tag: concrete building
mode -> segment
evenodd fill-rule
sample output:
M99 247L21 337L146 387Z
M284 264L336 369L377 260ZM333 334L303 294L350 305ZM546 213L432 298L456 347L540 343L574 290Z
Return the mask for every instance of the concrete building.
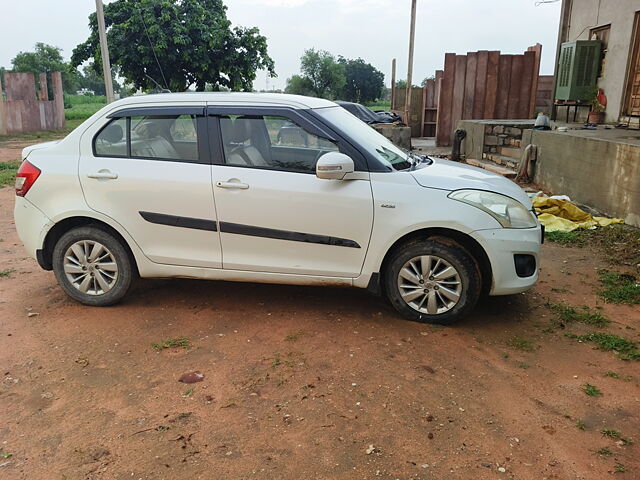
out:
M598 86L603 89L608 101L605 113L605 121L609 123L629 123L638 129L640 118L640 0L563 0L558 42L558 52L561 44L578 40L601 40L603 47L601 68L598 80ZM556 60L556 78L558 63Z

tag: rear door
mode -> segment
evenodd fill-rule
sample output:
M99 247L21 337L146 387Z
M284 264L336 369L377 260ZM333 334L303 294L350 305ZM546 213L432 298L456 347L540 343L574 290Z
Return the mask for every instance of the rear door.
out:
M221 268L221 248L211 182L211 168L206 137L206 123L203 106L130 108L113 113L107 122L90 128L82 137L79 175L86 201L91 208L112 218L126 229L148 258L154 262L165 264Z
M371 185L366 172L357 180L336 181L318 179L315 174L315 166L319 157L326 152L340 150L356 158L356 152L294 111L264 108L236 109L230 108L210 108L211 149L214 154L212 172L225 269L352 278L360 274L370 238L373 220L373 205ZM364 171L362 159L355 158L356 164Z

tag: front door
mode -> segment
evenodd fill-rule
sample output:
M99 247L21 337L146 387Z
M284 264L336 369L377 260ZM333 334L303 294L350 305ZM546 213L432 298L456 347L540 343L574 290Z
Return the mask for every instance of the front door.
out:
M211 182L211 167L207 153L203 153L206 136L206 121L203 115L204 107L196 108L173 108L160 111L156 108L125 111L96 132L91 130L84 134L82 141L79 175L86 201L91 208L110 217L123 226L151 261L164 264L221 268L221 249Z
M339 181L318 179L315 174L315 162L324 153L341 149L340 141L331 141L313 133L301 126L295 114L270 114L257 108L250 114L235 114L231 111L211 118L212 138L222 139L212 173L223 253L223 267L227 269L351 278L360 274L370 238L373 220L372 190L368 179Z
M625 114L633 116L640 116L640 12L636 12L635 16L634 37L631 52L631 58L629 76L627 91L627 96L625 108Z

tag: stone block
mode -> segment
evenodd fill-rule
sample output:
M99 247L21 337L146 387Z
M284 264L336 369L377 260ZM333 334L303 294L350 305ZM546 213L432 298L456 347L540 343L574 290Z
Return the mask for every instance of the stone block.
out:
M498 138L494 135L486 135L484 140L484 144L486 145L490 145L494 146L498 145Z
M496 125L498 126L494 126L493 129L492 128L494 134L503 134L505 130L505 127L502 125Z
M522 129L514 127L509 127L505 128L505 133L510 136L520 138L522 135Z

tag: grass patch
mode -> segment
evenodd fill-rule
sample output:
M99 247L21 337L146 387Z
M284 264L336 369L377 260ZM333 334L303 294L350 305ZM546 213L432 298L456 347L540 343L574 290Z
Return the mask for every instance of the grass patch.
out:
M599 432L604 436L605 436L609 438L620 440L625 445L632 445L633 441L630 439L625 437L618 431L614 429L603 429Z
M0 458L5 459L7 459L12 458L13 454L9 453L0 453Z
M151 343L151 345L156 351L160 351L165 349L182 347L182 348L186 349L190 348L190 340L182 335L181 337L174 338L165 340L163 340L159 343Z
M104 103L91 103L77 104L65 109L65 120L75 120L80 119L84 120L88 118L105 106L106 102Z
M184 398L190 397L195 391L195 388L191 388L187 390L181 395Z
M298 331L293 333L288 334L285 338L285 341L292 342L294 342L298 340L303 334L303 332L302 331Z
M627 304L631 305L640 303L640 282L632 275L618 273L602 270L599 272L601 285L602 284L603 288L600 292L600 296L610 303L623 304Z
M615 378L616 379L621 379L625 381L631 381L632 377L627 375L623 376L619 374L616 372L610 371L606 371L603 375L607 377Z
M609 456L613 454L613 453L611 450L605 447L604 447L595 451L595 453L600 454L598 455Z
M569 338L575 338L584 342L594 342L600 350L609 351L615 351L622 360L640 360L640 350L638 350L636 342L613 334L598 332L594 332L586 335L581 335L569 334Z
M513 336L515 337L510 338L507 343L511 347L515 349L524 351L531 352L535 351L536 347L531 341L523 337L517 336Z
M380 110L389 111L390 111L391 107L391 103L390 101L378 100L380 101L373 102L369 102L364 104L365 106L374 111Z
M585 394L595 397L598 396L602 396L602 392L595 386L588 383L581 387Z
M598 327L604 327L611 322L598 312L591 312L588 306L582 306L580 310L565 304L556 304L550 303L546 305L557 314L556 322L559 324L555 326L563 327L569 323L577 322Z
M583 231L576 231L568 232L554 231L556 232L545 231L545 239L551 242L558 243L562 245L569 245L583 247L586 243L586 237L583 233Z
M524 362L518 362L517 367L522 369L526 369L530 368L530 365L528 363Z
M626 468L624 465L617 463L614 468L616 473L622 473L626 472Z
M15 177L20 164L19 162L0 162L0 187L7 185L13 186L15 183Z
M584 431L585 429L586 431L586 425L583 421L579 420L578 422L577 420L576 427L579 429Z
M0 278L6 278L10 276L16 270L12 269L6 269L0 271Z

